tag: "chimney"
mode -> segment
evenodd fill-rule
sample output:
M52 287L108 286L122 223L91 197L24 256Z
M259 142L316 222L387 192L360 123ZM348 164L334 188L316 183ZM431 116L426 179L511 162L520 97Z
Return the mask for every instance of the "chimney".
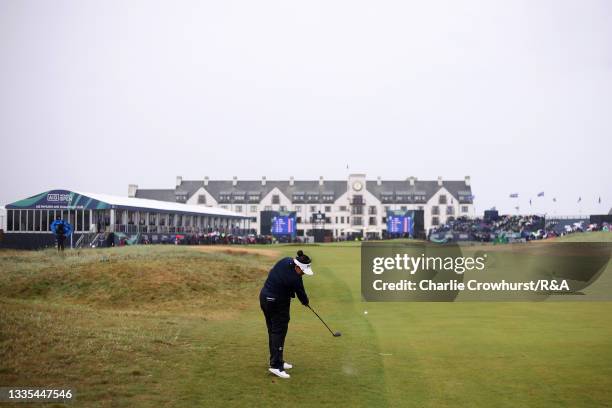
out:
M323 176L320 176L319 181L319 185L322 186L324 185L324 181Z
M289 183L290 186L293 186L294 184L294 176L290 176Z
M237 176L233 176L233 180L232 185L235 186L236 186L238 182L237 180Z
M465 176L465 184L466 186L470 186L471 184L471 180L470 176Z
M176 187L179 187L182 183L182 176L177 176L176 179Z
M416 181L416 178L414 176L410 176L412 177L409 177L409 181L411 186L414 186Z
M267 177L263 176L261 181L261 185L264 186L266 185L266 178Z
M209 177L207 176L205 176L204 179L204 186L208 186L209 181Z
M443 177L439 176L437 181L438 185L438 186L442 186L443 184L442 178Z
M381 176L378 176L377 179L377 185L380 186L381 186L382 183Z
M136 192L138 189L138 185L134 184L129 184L128 189L128 197L134 197L136 196Z

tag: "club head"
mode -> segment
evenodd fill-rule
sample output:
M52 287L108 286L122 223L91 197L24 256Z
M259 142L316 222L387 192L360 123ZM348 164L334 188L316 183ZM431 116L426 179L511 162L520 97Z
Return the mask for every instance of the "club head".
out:
M333 336L336 337L340 337L341 335L341 333L340 332L337 332L333 333Z

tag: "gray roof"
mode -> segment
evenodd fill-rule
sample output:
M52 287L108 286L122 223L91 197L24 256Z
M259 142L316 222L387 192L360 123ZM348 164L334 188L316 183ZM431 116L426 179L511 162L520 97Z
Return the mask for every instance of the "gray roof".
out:
M335 201L341 195L346 192L347 185L347 181L325 181L321 187L318 180L312 181L302 181L296 180L292 186L289 181L267 180L266 185L262 185L261 180L238 180L235 187L232 180L210 180L205 187L202 181L191 181L187 180L182 182L180 188L190 190L190 196L203 186L219 203L221 193L230 193L234 194L246 191L251 194L256 193L260 193L262 198L275 188L277 188L287 197L292 201L293 194L319 194L319 198L325 194L333 195Z
M175 189L137 189L135 196L137 198L150 199L162 201L176 202Z
M279 189L283 194L291 200L294 194L301 194L305 196L303 202L308 203L308 194L318 194L317 202L321 202L324 195L333 195L333 202L347 191L347 180L325 180L322 186L318 180L295 180L292 186L288 180L267 180L264 186L261 180L238 180L234 187L233 180L209 180L207 187L202 180L183 180L180 186L174 189L138 189L135 197L153 199L165 201L176 201L176 192L186 193L189 198L202 187L215 198L216 202L221 202L220 198L221 194L233 194L240 195L258 193L263 197L275 188ZM417 194L424 194L427 201L441 188L436 181L416 181L415 186L411 186L409 181L381 181L381 185L374 180L366 182L366 189L380 200L382 194L412 195ZM444 181L443 186L456 198L462 196L467 197L459 201L465 203L471 203L471 188L462 181Z
M465 198L458 201L463 203L472 203L471 191L471 187L467 185L464 180L458 181L444 181L440 187L437 180L431 181L426 181L416 180L414 186L411 186L409 180L381 180L380 186L376 180L372 181L367 181L366 186L367 190L379 199L383 195L388 195L393 193L397 195L424 195L427 202L440 188L444 187L450 194L459 199L460 195Z

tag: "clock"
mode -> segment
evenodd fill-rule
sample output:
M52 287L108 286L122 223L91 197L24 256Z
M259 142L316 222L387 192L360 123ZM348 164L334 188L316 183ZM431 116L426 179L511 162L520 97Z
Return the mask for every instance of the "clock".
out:
M363 187L361 182L357 181L353 183L353 189L356 191L360 191L362 188Z

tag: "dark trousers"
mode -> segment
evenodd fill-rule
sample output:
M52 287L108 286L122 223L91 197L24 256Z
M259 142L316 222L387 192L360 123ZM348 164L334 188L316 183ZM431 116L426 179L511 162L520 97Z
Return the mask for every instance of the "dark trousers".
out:
M269 339L270 367L283 371L283 367L284 363L283 354L285 339L288 329L288 325L290 318L290 300L280 301L276 298L260 294L260 305L265 317Z
M56 236L57 242L58 251L63 251L65 246L65 236L61 235Z

